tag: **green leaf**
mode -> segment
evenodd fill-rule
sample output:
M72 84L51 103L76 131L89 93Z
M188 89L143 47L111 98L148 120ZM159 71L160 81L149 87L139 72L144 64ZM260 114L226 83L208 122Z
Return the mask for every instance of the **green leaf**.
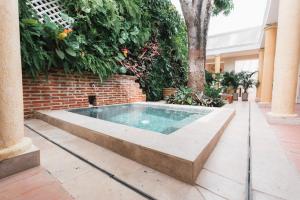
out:
M63 60L65 57L64 51L63 53L60 49L57 49L55 50L57 55L58 55L59 58Z
M189 97L186 99L188 104L191 105L193 103L193 99L190 97Z
M124 54L118 53L116 57L114 58L118 61L121 61L125 59L126 58L122 55Z
M121 38L119 38L119 42L122 44L126 43L125 42L125 40Z
M71 56L76 57L76 52L72 49L71 48L67 48L66 50L67 51L65 52Z
M119 71L121 74L126 74L127 70L125 67L121 67L120 66Z

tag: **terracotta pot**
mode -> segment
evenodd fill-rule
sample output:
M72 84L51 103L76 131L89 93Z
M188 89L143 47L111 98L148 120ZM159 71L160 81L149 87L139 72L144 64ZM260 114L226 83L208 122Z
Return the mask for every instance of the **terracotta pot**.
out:
M233 103L233 96L232 95L228 95L227 98L227 100L229 104Z
M242 101L248 101L248 93L245 93L245 91L242 95Z
M233 99L234 101L238 101L239 94L237 93L233 93Z
M177 88L163 88L163 96L164 100L168 99L169 97L177 92Z

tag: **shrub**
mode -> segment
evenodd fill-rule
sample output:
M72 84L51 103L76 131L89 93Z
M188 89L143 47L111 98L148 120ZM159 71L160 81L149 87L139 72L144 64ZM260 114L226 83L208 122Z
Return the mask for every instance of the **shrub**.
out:
M221 81L221 85L227 89L230 88L232 88L235 93L238 88L240 83L240 75L235 73L236 72L232 71L230 72L226 72L224 73Z
M178 90L176 94L172 95L167 101L167 103L171 104L192 105L199 105L209 107L221 107L224 105L224 101L222 99L220 95L221 91L221 89L217 89L213 87L206 85L205 87L204 94L200 95L194 93L191 88L187 88L183 87Z
M175 94L169 97L169 99L167 99L167 103L172 104L190 105L196 105L198 104L197 100L196 100L192 89L190 88L185 87L181 87Z
M217 89L213 87L206 85L204 91L204 95L199 99L199 103L201 106L212 107L221 107L225 104L223 100L222 99L220 94L222 90L219 88Z
M212 85L214 81L214 79L213 74L208 71L205 71L205 77L207 86L208 85Z

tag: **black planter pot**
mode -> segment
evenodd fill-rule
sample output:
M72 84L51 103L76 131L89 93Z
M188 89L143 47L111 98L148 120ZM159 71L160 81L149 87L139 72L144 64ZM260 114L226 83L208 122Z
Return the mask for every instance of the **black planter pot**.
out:
M234 101L238 101L239 94L237 93L233 93L233 99Z
M244 92L242 95L242 101L248 101L248 93Z

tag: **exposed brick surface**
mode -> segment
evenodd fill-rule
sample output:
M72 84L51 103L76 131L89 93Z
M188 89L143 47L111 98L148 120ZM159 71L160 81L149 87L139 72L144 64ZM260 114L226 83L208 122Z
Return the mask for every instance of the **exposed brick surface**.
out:
M103 105L127 103L145 101L146 98L139 86L135 81L136 78L132 76L122 75L114 75L109 79L101 83L98 77L88 73L81 75L72 75L59 71L49 72L47 80L45 76L41 76L35 80L28 76L23 74L24 113L26 118L32 117L33 111L40 110L53 110L88 107L88 96L96 96L97 105Z

